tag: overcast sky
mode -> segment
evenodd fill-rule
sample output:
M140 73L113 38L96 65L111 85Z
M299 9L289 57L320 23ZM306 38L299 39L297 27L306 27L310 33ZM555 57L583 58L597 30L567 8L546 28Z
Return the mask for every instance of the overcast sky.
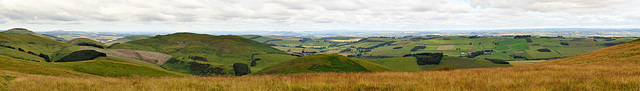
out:
M84 31L221 31L255 30L268 31L308 31L331 30L383 30L406 31L445 30L513 29L534 28L640 28L640 0L0 0L0 29L7 29L15 27L22 27L37 31L65 30Z

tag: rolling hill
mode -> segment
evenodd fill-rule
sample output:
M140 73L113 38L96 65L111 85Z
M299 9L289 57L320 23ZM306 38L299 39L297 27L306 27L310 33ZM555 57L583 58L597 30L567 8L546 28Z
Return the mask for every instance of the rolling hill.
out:
M146 63L111 57L98 58L98 59L73 62L51 62L61 59L61 58L70 54L75 51L83 50L83 46L71 45L81 43L86 41L96 43L95 41L88 39L77 39L69 42L70 44L60 42L32 35L12 33L0 33L0 59L1 65L0 70L24 73L52 76L59 76L84 77L88 76L93 77L98 77L102 76L107 77L147 77L170 76L191 76L186 74L169 71L151 63ZM139 53L146 58L152 56L144 55L146 53ZM92 49L92 47L84 48L85 49Z
M146 39L132 41L111 46L110 49L126 49L150 51L158 52L172 55L174 60L170 60L162 66L165 68L186 73L205 75L232 75L226 72L231 65L231 64L238 63L250 64L255 61L256 65L252 66L251 69L254 72L270 65L263 65L266 64L273 64L288 60L295 58L295 56L292 56L284 52L261 43L237 36L227 35L217 36L204 34L186 33L173 33L175 34L164 35L160 35ZM202 70L212 70L215 69L224 69L225 72L221 72L224 70L208 71L202 74ZM186 70L193 70L196 69L199 71L183 71Z
M108 46L110 46L114 44L126 43L127 42L137 40L150 38L150 36L136 35L132 35L134 36L128 36L114 40L115 41L111 41L107 43L104 43Z
M47 61L37 55L43 54L48 56L52 59L60 58L65 55L73 51L61 50L68 47L72 47L72 45L67 44L52 40L32 35L12 33L0 33L0 45L3 45L0 48L0 55L4 55L9 56L15 58L34 61Z
M75 38L77 39L73 39L66 42L65 43L74 45L87 46L91 46L99 48L104 48L107 46L102 43L91 39L85 38Z
M392 71L396 71L396 70L369 62L356 59L349 58L341 55L331 54L319 54L315 55L310 55L297 58L271 66L257 72L252 73L256 75L267 74L294 74L309 73L332 72L342 73L343 72L375 72Z
M27 29L23 28L12 28L14 29L10 29L6 31L2 31L6 33L11 33L24 34L36 36L49 39L57 41L66 41L65 39L53 36L50 36L36 33Z

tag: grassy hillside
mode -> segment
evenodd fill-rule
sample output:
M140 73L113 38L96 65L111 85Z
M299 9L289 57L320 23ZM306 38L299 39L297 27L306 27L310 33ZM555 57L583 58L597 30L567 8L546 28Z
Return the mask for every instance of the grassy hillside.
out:
M238 36L227 35L217 36L203 34L185 33L174 33L176 34L161 35L146 39L137 40L111 46L111 49L128 49L152 51L169 54L177 58L198 58L198 64L207 65L212 64L216 65L218 64L226 66L236 63L241 63L250 64L253 60L260 59L255 66L251 67L252 70L256 71L271 65L264 65L267 64L273 64L294 58L295 56L288 55L284 52L261 43ZM175 70L187 70L187 68L196 66L188 65L185 62L171 62L164 65L170 65L168 69ZM210 72L213 73L229 73L227 72ZM206 69L201 67L195 67L198 69ZM194 73L189 71L181 71L183 72ZM228 67L218 67L220 68L230 68ZM226 74L217 74L221 76ZM270 55L268 56L261 56L263 55ZM186 60L178 60L182 61ZM223 69L228 70L230 69Z
M76 77L97 77L97 76L84 73L77 72L68 70L51 67L44 66L36 64L36 63L23 60L17 59L2 55L0 55L0 70L7 71L17 72L31 74L45 75L52 76Z
M257 72L253 73L257 75L262 74L296 74L307 73L330 72L336 72L340 73L345 72L373 72L392 71L396 71L392 69L372 63L364 61L358 59L354 59L339 55L331 54L319 54L317 55L311 55L297 58L271 66Z
M86 46L93 46L99 48L104 48L107 46L102 43L91 39L85 38L75 38L77 39L70 40L64 43L75 45Z
M180 76L184 76L186 75L177 73L173 72L170 72L166 70L162 69L157 69L158 66L155 66L155 68L150 68L154 66L147 65L143 65L131 63L119 62L113 61L111 60L116 60L121 61L126 59L108 58L99 58L99 59L83 61L73 62L66 62L44 63L40 63L41 65L58 68L70 70L95 75L109 77L149 77ZM134 62L132 61L125 61L128 62Z
M0 48L1 52L0 51L0 55L4 55L16 58L19 58L27 60L44 61L46 61L45 60L37 56L30 54L27 52L31 52L38 55L42 53L47 55L51 57L64 55L66 54L60 54L54 53L64 48L71 46L71 45L52 40L39 37L31 35L22 34L8 33L0 33L0 45L1 45L13 47L16 49L13 49L5 47ZM25 51L23 52L18 50L21 49Z
M422 71L419 65L417 64L416 59L415 57L404 57L400 58L394 58L376 59L360 59L363 60L381 65L387 67L397 70L402 71L413 72L418 71Z
M202 56L215 62L226 63L221 61L236 61L245 60L250 58L251 54L256 53L284 53L284 52L260 43L237 36L216 36L203 34L183 33L176 33L174 34L157 36L147 39L138 40L125 43L117 45L115 45L110 49L129 49L140 50L153 51L165 53L170 54L176 56Z
M17 77L21 80L12 80L8 89L12 90L132 90L582 90L613 90L617 91L636 90L640 89L640 69L640 46L640 40L628 43L601 49L574 57L548 61L534 64L510 67L467 69L447 71L401 72L357 73L325 73L290 75L267 75L232 77L199 77L177 78L168 77L160 78L77 78L30 75Z
M490 61L478 59L465 58L455 57L443 57L439 65L422 65L420 66L422 70L434 70L440 68L444 66L448 66L453 67L456 69L462 69L477 68L481 68L500 67L508 67L513 65L507 64L496 64Z
M26 29L20 28L13 28L15 29L10 29L6 31L2 31L5 33L9 33L24 34L36 36L52 40L59 41L67 41L62 38L57 37L53 36L49 36L36 33L35 33L32 31Z
M501 67L508 67L513 65L507 64L496 64L490 61L477 59L464 58L454 57L443 57L439 65L418 65L416 61L415 57L403 57L401 58L395 58L373 59L361 59L363 60L378 64L387 67L402 71L412 72L415 71L429 71L444 67L445 66L453 67L456 69L461 69L480 68Z
M110 46L117 43L119 44L120 43L125 43L131 41L137 40L150 38L150 36L136 35L132 35L134 36L129 36L117 39L118 40L111 41L107 43L104 43L108 46Z

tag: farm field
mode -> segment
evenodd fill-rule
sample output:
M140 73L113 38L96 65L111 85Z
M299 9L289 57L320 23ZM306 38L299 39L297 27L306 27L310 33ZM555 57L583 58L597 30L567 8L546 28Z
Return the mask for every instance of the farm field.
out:
M512 37L475 37L471 38L467 37L452 36L436 37L418 37L383 37L361 38L340 38L340 40L359 40L357 41L332 41L331 37L325 38L306 38L307 42L312 41L309 43L299 43L265 42L276 48L289 53L305 55L318 54L340 54L355 58L383 58L388 57L399 58L406 54L427 53L444 53L444 55L455 57L464 57L480 59L505 60L506 61L525 60L556 59L574 56L580 54L607 47L612 45L630 41L638 38L613 38L609 39L589 38L544 38L530 37L517 39ZM289 41L301 42L302 38L297 40L289 39ZM550 50L550 52L542 52L538 50ZM302 51L303 47L307 47L304 53ZM303 45L300 47L293 47L297 45Z

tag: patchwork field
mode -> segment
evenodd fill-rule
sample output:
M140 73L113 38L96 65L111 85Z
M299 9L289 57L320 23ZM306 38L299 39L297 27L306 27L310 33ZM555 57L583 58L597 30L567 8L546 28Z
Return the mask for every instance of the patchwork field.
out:
M450 50L456 46L454 45L442 45L438 46L439 47L435 50Z
M457 57L466 57L480 59L505 60L528 60L555 59L573 56L621 43L630 41L638 38L615 38L601 39L579 38L544 38L530 37L526 38L500 37L461 37L457 36L429 37L418 36L414 37L383 37L361 38L345 38L337 37L341 40L359 40L357 41L344 41L338 42L330 40L337 40L330 37L326 38L309 38L294 40L287 40L293 43L284 43L280 41L264 42L270 44L274 47L289 53L306 55L315 54L338 54L345 55L356 58L386 58L391 57L398 58L408 54L423 53L443 53L448 56ZM550 52L540 52L539 49L550 50ZM306 41L311 43L303 43L299 41ZM306 54L301 51L305 49ZM260 41L259 38L255 41ZM478 55L479 52L483 54ZM301 47L307 47L306 49Z

